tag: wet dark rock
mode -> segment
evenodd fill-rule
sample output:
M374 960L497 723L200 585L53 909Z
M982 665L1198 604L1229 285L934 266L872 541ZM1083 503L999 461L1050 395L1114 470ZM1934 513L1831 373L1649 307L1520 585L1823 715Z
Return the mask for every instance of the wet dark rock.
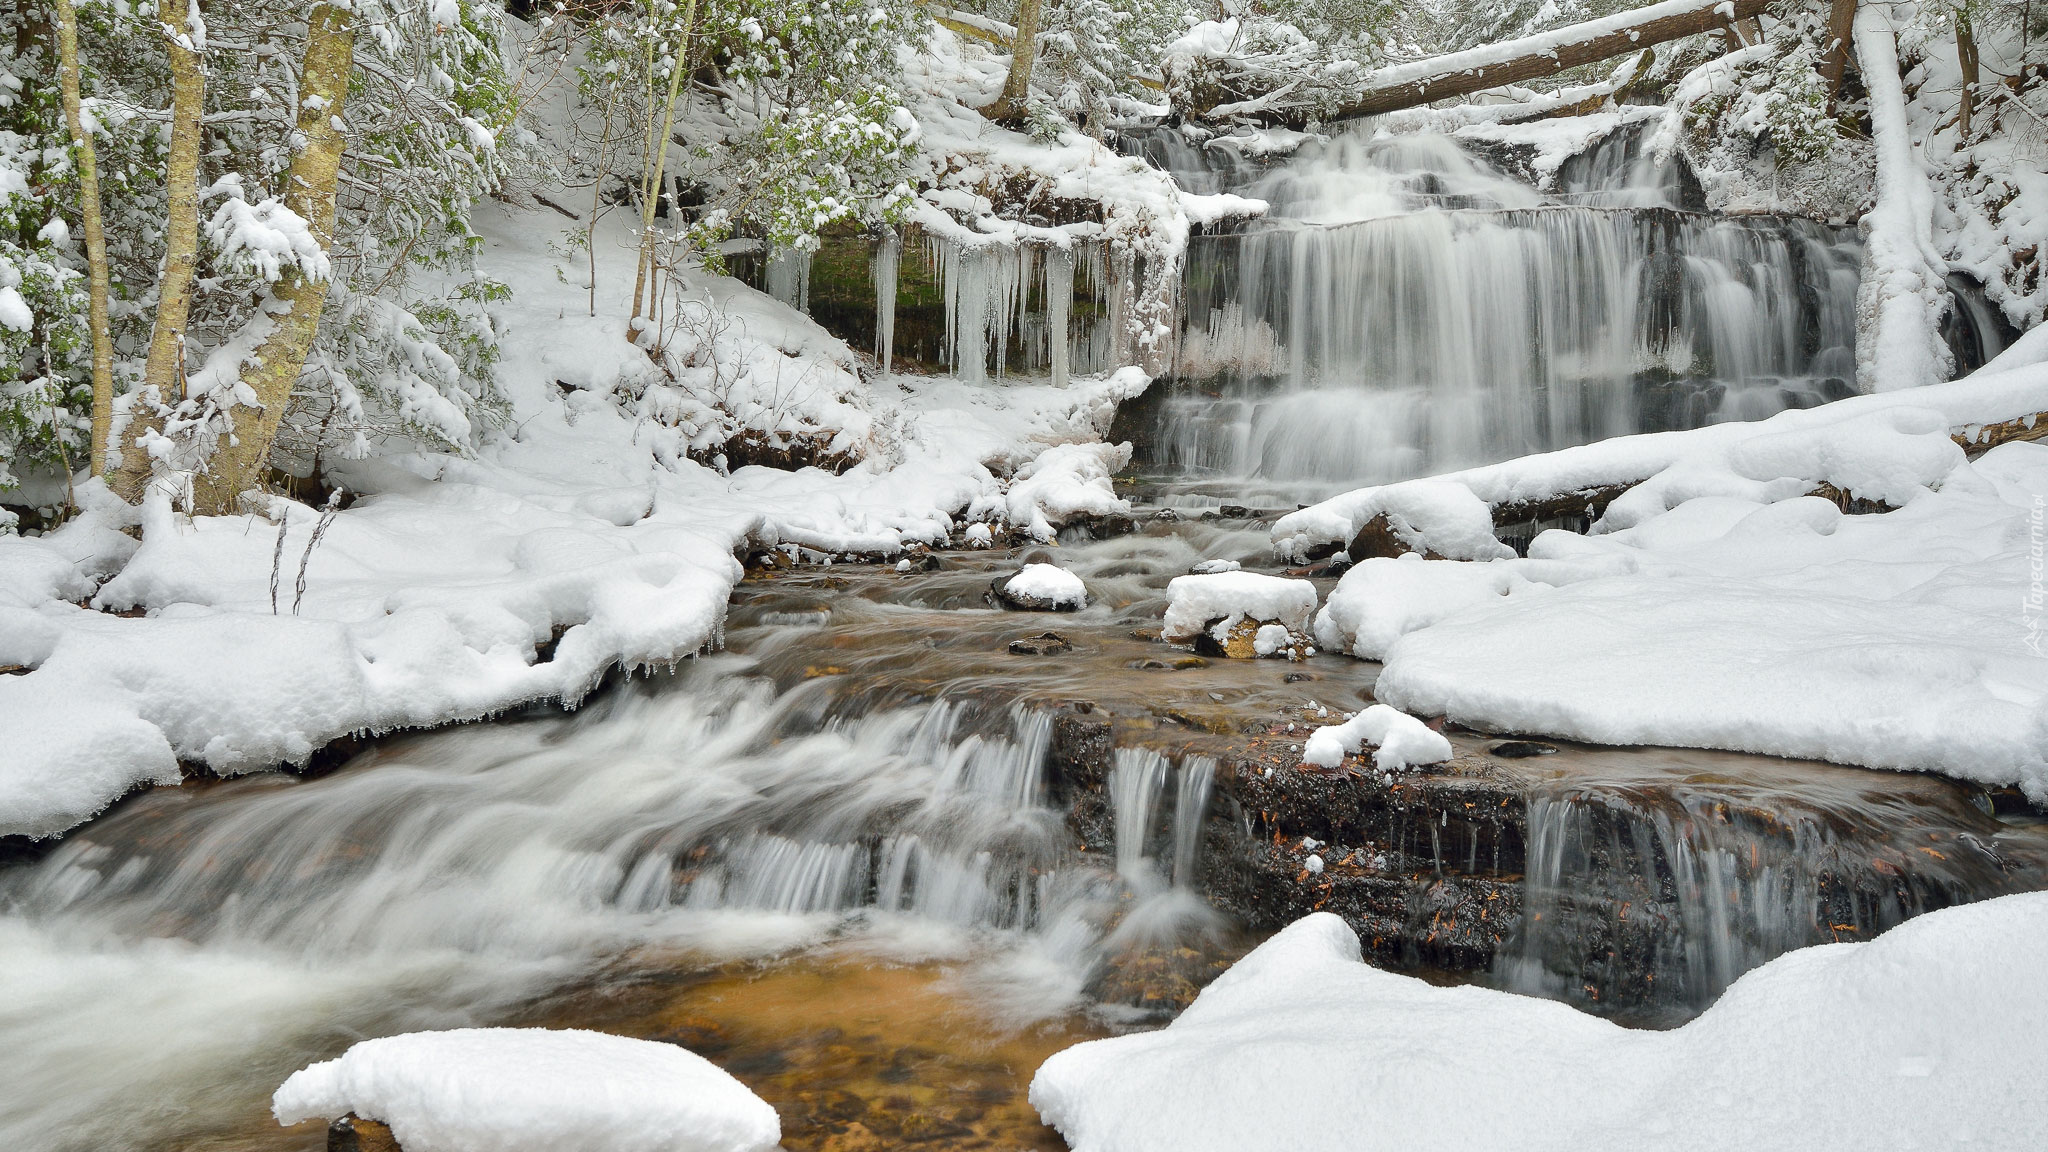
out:
M1055 655L1072 651L1072 644L1063 636L1056 632L1049 631L1038 635L1011 641L1008 646L1008 652L1018 655Z
M1237 505L1223 505L1218 510L1219 517L1227 519L1251 519L1257 515L1256 511L1245 506Z
M388 1126L380 1122L361 1118L350 1113L332 1122L327 1131L327 1152L403 1152Z
M1533 741L1506 741L1489 749L1491 755L1508 759L1530 758L1555 754L1558 750L1555 746Z
M1417 551L1394 532L1388 513L1381 512L1369 519L1353 537L1344 551L1347 565L1369 558L1396 557ZM1442 559L1443 557L1431 551L1423 551L1424 559Z
M1283 683L1296 683L1316 680L1318 676L1307 672L1289 672L1283 675Z

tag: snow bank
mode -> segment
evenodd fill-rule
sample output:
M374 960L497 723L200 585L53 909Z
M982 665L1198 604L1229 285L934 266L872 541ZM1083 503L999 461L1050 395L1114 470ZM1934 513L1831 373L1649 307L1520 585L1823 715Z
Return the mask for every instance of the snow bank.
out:
M1374 704L1342 724L1316 728L1309 736L1302 755L1305 763L1333 769L1366 744L1377 746L1373 762L1381 771L1394 774L1415 766L1437 763L1450 759L1454 751L1446 738L1414 718L1383 704Z
M1041 602L1056 608L1080 609L1086 605L1086 588L1081 578L1068 570L1052 564L1034 563L1026 566L1010 578L1003 587L1006 596Z
M1722 423L1691 430L1626 436L1451 473L1432 479L1458 483L1488 505L1544 500L1586 490L1639 483L1678 465L1728 473L1727 456L1741 441L1787 433L1809 433L1815 449L1837 442L1835 427L1901 408L1921 409L1952 433L1966 434L1980 427L2048 411L2048 368L2032 363L1997 372L1981 371L1963 380L1920 388L1850 398L1809 409L1784 412L1763 421ZM1357 489L1283 516L1271 528L1276 552L1298 558L1317 545L1345 545L1382 505L1384 489L1393 485ZM1822 481L1837 482L1830 458L1817 452L1797 461L1798 469L1775 478L1783 489L1804 482L1803 493ZM1900 486L1907 491L1923 486L1927 474L1924 468ZM1882 438L1886 425L1872 421L1861 426ZM1852 484L1862 477L1852 473L1840 477Z
M1522 573L1506 565L1427 560L1413 553L1399 558L1370 557L1346 571L1315 620L1315 642L1326 651L1343 652L1368 660L1382 660L1388 647L1401 636L1475 606L1483 606L1532 584Z
M386 1123L405 1152L521 1152L535 1148L574 1152L764 1152L780 1143L780 1123L775 1110L738 1081L701 1057L673 1045L576 1030L516 1029L463 1029L400 1035L358 1042L340 1057L295 1072L275 1093L272 1111L281 1125L352 1114Z
M1170 642L1185 642L1209 630L1220 639L1243 620L1278 623L1294 633L1306 635L1317 603L1317 591L1310 581L1240 571L1178 577L1168 583L1168 602L1161 635ZM1211 622L1221 621L1211 630Z
M1128 450L1099 444L1119 401L1146 386L1142 372L1076 379L1069 385L971 389L953 380L907 380L853 396L852 353L807 318L733 280L703 279L681 293L689 307L715 307L755 361L783 363L791 380L817 384L821 399L796 405L803 423L843 415L857 462L840 473L746 467L725 475L688 457L690 420L670 426L608 385L646 373L646 357L624 340L633 246L623 228L599 236L598 316L589 315L587 266L549 251L550 230L506 207L481 213L479 269L513 285L513 298L496 307L512 424L472 457L418 453L329 462L356 500L319 530L321 510L279 498L264 515L184 518L156 508L139 544L121 531L137 514L93 484L81 487L86 514L45 537L0 536L0 663L31 670L0 678L0 835L53 835L82 822L137 785L177 783L181 760L227 774L302 762L335 738L484 717L539 700L579 701L611 668L659 666L715 646L741 554L757 547L877 555L954 538L963 519L1003 518L1047 538L1072 515L1126 510L1109 483Z
M1298 1148L1523 1150L1527 1152L1755 1149L1759 1152L1967 1146L2018 1149L2039 1141L2032 1100L2048 1066L2040 1035L2048 1023L2048 894L2025 894L1927 914L1866 943L1825 945L1789 953L1745 975L1705 1014L1672 1032L1632 1031L1551 1002L1475 987L1438 987L1361 964L1358 938L1337 916L1319 912L1298 921L1236 963L1165 1030L1079 1044L1048 1059L1033 1080L1029 1099L1077 1152L1222 1152Z

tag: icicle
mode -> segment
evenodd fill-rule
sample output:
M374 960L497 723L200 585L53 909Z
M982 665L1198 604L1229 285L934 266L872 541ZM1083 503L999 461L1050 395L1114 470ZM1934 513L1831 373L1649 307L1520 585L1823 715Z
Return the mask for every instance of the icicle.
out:
M895 229L884 229L873 256L871 271L876 298L876 351L881 370L885 375L891 370L899 275L902 255L902 241Z
M765 280L768 295L800 311L807 311L812 254L806 251L785 250L775 251L769 258Z
M1071 251L1055 248L1046 252L1044 288L1047 359L1052 385L1063 388L1069 380L1071 352L1069 332L1075 265L1074 255Z

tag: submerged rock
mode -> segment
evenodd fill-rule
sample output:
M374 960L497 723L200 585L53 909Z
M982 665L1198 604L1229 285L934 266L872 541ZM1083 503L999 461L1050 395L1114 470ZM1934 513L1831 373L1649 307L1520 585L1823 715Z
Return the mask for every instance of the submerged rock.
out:
M1512 759L1530 758L1555 754L1559 750L1555 746L1533 741L1517 741L1504 742L1494 746L1489 750L1492 755L1503 758Z
M1008 646L1008 652L1018 655L1055 655L1072 651L1072 644L1058 632L1049 631L1038 635L1011 641Z

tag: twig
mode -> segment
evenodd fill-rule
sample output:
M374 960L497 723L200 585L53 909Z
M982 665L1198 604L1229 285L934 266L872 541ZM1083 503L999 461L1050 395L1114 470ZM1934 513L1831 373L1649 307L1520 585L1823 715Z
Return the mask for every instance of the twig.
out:
M345 490L338 486L332 490L303 554L297 577L292 614L297 617L306 586L308 566L311 556L338 510L340 500Z
M274 616L278 614L278 595L283 549L289 526L288 505L286 510L280 514L279 529L274 547L273 564L269 588L272 611Z

